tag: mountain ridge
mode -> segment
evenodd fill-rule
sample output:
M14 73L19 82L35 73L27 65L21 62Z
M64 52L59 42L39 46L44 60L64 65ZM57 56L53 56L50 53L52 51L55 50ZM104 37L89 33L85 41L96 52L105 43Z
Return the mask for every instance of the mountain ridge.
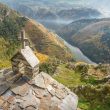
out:
M73 24L68 25L63 28L58 32L56 33L65 39L66 40L73 45L74 45L80 48L84 54L90 58L95 62L100 63L100 62L104 63L108 63L110 62L109 57L110 53L109 51L110 47L108 43L110 35L109 37L110 18L109 20L109 18L107 18L102 19L89 19L91 20L87 19L81 20L71 23Z

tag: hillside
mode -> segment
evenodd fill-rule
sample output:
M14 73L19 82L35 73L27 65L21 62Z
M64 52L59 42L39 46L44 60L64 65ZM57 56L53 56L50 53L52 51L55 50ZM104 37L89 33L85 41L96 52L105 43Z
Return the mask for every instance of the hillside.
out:
M71 24L66 26L59 31L58 34L69 42L73 45L75 45L81 49L85 55L86 55L90 58L95 62L99 63L102 62L102 63L107 62L109 63L110 62L109 58L110 60L110 46L108 42L109 42L109 38L110 38L109 34L110 30L110 19L93 19L89 20L87 19L83 19L85 20L81 20L71 23Z
M38 51L39 52L40 52L47 55L52 56L54 56L59 59L65 60L68 59L66 60L71 60L72 56L71 53L68 48L64 45L63 41L60 40L60 38L59 40L55 34L49 31L42 25L32 20L28 20L24 28L25 28L27 35L33 44L34 46ZM62 57L61 55L63 55L63 59Z
M72 35L73 35L79 31L79 30L92 23L94 23L100 20L97 19L80 19L82 20L78 20L71 23L62 27L61 29L56 32L62 37L68 41L72 41L71 40Z
M0 43L3 45L0 45L0 60L1 66L5 67L4 66L5 64L9 64L9 60L16 51L20 46L20 42L17 39L18 36L21 29L24 28L26 30L26 34L28 38L29 38L31 43L33 43L34 48L39 52L45 54L46 54L50 56L58 58L62 60L66 60L65 59L69 60L73 57L72 56L70 52L66 46L64 45L62 41L57 38L54 34L48 31L45 27L38 23L30 19L23 17L19 14L13 10L2 4L0 4ZM8 62L8 63L5 63L5 61ZM62 53L63 57L61 55Z

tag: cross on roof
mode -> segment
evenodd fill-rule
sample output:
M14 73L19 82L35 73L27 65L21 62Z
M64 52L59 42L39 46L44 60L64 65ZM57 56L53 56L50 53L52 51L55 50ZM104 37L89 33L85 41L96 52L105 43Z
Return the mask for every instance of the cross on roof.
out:
M28 40L25 35L25 31L26 30L22 29L20 35L18 39L21 41L22 45L22 49L25 49L26 45L26 43Z

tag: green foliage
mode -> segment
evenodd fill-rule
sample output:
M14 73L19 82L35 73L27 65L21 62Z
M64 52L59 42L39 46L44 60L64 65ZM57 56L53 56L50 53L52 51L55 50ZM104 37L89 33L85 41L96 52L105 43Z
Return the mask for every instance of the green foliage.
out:
M61 61L55 58L51 58L46 62L42 63L40 66L40 71L43 71L51 75L53 75L56 70L56 69L59 65L61 62Z
M3 7L1 8L1 3L0 5L0 9L1 9L0 14L0 15L2 19L2 21L0 21L0 67L6 67L10 66L10 62L9 62L11 57L15 54L18 48L20 48L20 44L18 40L17 39L18 36L20 31L26 22L26 18L18 16L16 12L12 11L13 10L6 8L8 7ZM7 13L9 13L9 16L6 16ZM4 17L5 16L7 17Z
M87 85L78 91L78 93L77 93L80 98L79 103L79 107L83 109L84 110L109 110L110 106L110 85L104 84L105 85L101 85L95 86Z
M5 59L3 60L4 59L0 60L0 69L11 67L11 62L8 60Z
M81 80L85 82L87 84L89 84L96 85L98 82L97 78L93 77L95 76L90 76L86 75L88 76L83 77L85 76L82 76Z
M74 71L67 68L66 69L66 65L64 64L62 65L61 65L58 67L54 76L55 79L66 86L70 88L74 88L76 86L80 85L85 84L85 83L81 81L81 77L80 73Z
M83 99L84 100L80 99L78 105L78 107L82 110L89 110L90 103L87 101Z
M79 72L83 74L84 72L84 74L88 72L89 66L90 65L84 64L80 64L76 66L75 71Z
M0 36L0 68L3 67L9 67L10 65L10 58L14 55L16 51L19 46L19 44L18 46L16 42L12 42L7 39L7 41L4 37Z
M97 70L95 67L93 68L93 65L92 67L88 65L84 65L80 64L78 65L72 64L70 65L66 64L62 64L58 66L53 77L58 81L71 89L71 90L77 94L79 98L79 102L78 107L82 109L83 110L109 110L110 106L110 87L108 83L108 85L106 84L101 85L100 83L101 79L100 81L97 76L96 78L95 76L91 74L90 76L88 73L89 69L94 69L95 68L97 72L98 70L99 72L99 67ZM104 65L104 70L106 70L105 67Z

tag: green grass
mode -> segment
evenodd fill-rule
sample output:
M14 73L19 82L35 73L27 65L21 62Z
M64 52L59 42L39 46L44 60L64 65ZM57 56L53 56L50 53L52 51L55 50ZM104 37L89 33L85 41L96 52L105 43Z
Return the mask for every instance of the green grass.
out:
M0 68L6 68L11 66L11 64L10 60L12 56L16 53L18 47L17 44L11 43L10 41L6 39L1 36L0 37Z
M81 76L80 72L76 72L73 70L71 70L65 67L67 66L64 64L59 66L57 72L55 73L57 74L52 77L57 80L59 82L63 84L67 87L69 88L73 88L80 85L85 85L86 83L81 80ZM79 102L78 107L82 109L83 110L88 110L90 105L90 103L86 101L80 99Z
M66 65L61 65L58 67L59 69L57 74L59 75L55 75L54 78L55 79L59 82L70 88L72 88L76 86L86 84L80 80L81 78L81 77L80 73L79 73L74 72L76 71L70 70L69 69L64 66Z
M27 20L26 18L22 17L21 17L14 11L8 8L7 6L0 4L0 17L3 18L2 22L0 22L0 68L4 68L12 66L11 65L10 60L12 56L16 53L17 49L21 48L20 47L20 44L18 40L17 41L17 37L19 34L20 30L24 27ZM9 12L10 12L8 16L6 17L4 17L8 11Z
M78 107L82 110L109 110L110 109L110 105L104 104L106 105L100 105L102 104L98 105L100 104L94 106L94 104L93 106L90 102L83 99L80 99L78 105Z
M90 103L84 100L81 100L80 98L78 105L78 107L82 110L89 110Z
M110 107L109 102L110 101L107 101L108 103L103 103L101 102L99 97L101 96L99 95L97 97L97 93L96 95L97 91L95 94L94 89L96 85L97 87L96 79L93 77L92 76L85 80L82 80L81 73L82 72L75 71L67 68L66 65L67 64L63 64L59 66L58 67L56 71L56 74L52 77L55 79L59 82L63 84L67 87L71 89L72 90L74 90L74 88L80 85L89 85L87 86L91 85L90 86L92 85L93 86L93 90L92 88L90 89L86 89L82 92L84 92L83 94L84 96L79 95L81 94L76 94L79 96L79 100L78 107L82 109L80 110L109 110L109 105ZM90 92L90 93L87 97L85 94L86 92ZM99 94L102 94L101 97L104 93L103 94L103 90L102 89L102 93ZM92 93L94 92L94 95L92 96ZM92 99L91 98L93 99L94 96L94 100L90 100ZM105 97L105 96L106 95L102 96ZM107 98L108 100L110 99L108 98Z
M7 68L11 67L11 64L10 60L0 60L0 69Z

